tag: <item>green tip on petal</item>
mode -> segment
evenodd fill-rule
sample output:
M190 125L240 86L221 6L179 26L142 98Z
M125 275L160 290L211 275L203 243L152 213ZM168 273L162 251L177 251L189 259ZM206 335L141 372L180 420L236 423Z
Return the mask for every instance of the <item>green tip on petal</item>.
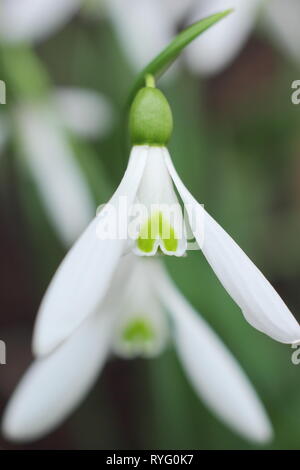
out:
M153 75L151 74L146 74L145 79L145 83L146 87L155 88L156 84L155 86L155 79Z
M178 241L174 230L167 220L166 221L161 212L159 212L152 215L142 227L140 233L139 237L137 241L137 245L139 250L145 253L151 253L153 250L155 242L159 238L167 252L176 252L178 245Z
M173 119L171 109L167 100L163 93L155 87L154 78L150 75L145 77L147 86L139 90L131 106L129 118L129 128L131 141L133 145L141 145L166 146L171 136L173 128Z

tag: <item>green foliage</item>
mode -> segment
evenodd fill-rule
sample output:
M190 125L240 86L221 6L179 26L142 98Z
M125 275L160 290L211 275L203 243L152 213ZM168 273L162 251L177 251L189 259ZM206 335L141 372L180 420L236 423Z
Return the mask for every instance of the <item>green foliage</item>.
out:
M141 72L136 80L130 95L130 101L132 100L138 90L143 84L146 75L150 74L157 78L162 75L176 59L186 46L212 26L224 18L234 10L229 9L228 10L211 15L191 25L176 36L165 49L150 62Z

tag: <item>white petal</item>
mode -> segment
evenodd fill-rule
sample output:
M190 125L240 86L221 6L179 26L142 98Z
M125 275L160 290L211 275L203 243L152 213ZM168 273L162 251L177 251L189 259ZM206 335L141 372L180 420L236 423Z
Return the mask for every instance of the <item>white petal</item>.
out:
M207 31L191 44L186 50L188 63L194 72L209 75L219 72L232 61L242 48L254 25L257 10L260 0L211 0L208 2L198 2L197 6L193 13L190 22L230 8L235 8L234 12Z
M15 114L17 127L21 143L22 154L34 180L48 215L61 239L66 246L70 246L87 225L93 216L95 210L93 200L87 184L75 159L73 152L59 123L59 117L45 104L39 105L22 105L17 108Z
M108 0L107 7L121 43L124 47L129 59L138 70L143 67L168 44L174 32L172 19L162 11L161 0L132 0L128 3L123 0Z
M72 87L59 87L54 94L54 101L64 125L73 132L83 137L92 138L101 138L110 130L113 118L113 113L111 105L105 96L95 91Z
M50 0L1 0L0 23L0 37L4 40L14 42L37 40L43 39L51 34L67 22L80 6L80 0L64 0L57 2Z
M271 439L272 435L272 428L262 405L255 391L237 362L217 336L207 324L194 310L157 264L153 270L156 287L159 291L161 299L174 321L174 329L175 345L186 372L196 390L210 408L228 425L247 438L262 443Z
M64 420L82 400L94 383L106 359L110 342L114 317L111 312L102 312L88 318L78 330L60 347L53 353L45 358L36 360L25 374L13 395L5 412L2 425L4 435L9 439L17 441L24 441L33 440L41 437L52 430Z
M299 26L300 8L300 4L299 0L285 0L283 3L282 0L274 0L271 2L265 2L265 20L270 29L273 33L274 39L283 49L283 51L289 53L296 62L300 62L300 31Z
M112 276L116 268L119 259L124 249L125 240L115 239L100 240L97 235L98 225L114 223L109 212L103 218L101 211L69 252L58 269L47 290L40 308L35 328L33 346L36 355L41 355L49 353L75 330L87 316L95 311L108 290ZM129 204L133 201L145 166L147 155L147 149L133 149L127 169L121 182L110 203L118 205L118 197L126 197Z
M204 214L204 241L201 234L191 226L195 236L207 260L222 284L241 309L246 319L251 325L278 341L289 344L299 342L300 338L300 326L275 290L254 264L234 241L195 200L185 187L177 174L169 156L166 153L166 160L171 175L184 203L189 205L190 213L199 214L201 220Z

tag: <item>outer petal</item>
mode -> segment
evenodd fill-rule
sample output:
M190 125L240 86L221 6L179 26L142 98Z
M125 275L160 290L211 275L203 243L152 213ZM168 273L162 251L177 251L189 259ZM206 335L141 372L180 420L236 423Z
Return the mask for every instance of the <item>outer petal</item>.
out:
M191 226L195 236L207 260L222 284L241 309L245 317L251 325L278 341L289 344L300 342L300 326L275 290L244 252L234 241L195 200L185 187L177 174L168 154L166 154L166 159L169 170L176 186L185 204L189 205L190 213L204 215L204 240L196 227Z
M132 62L135 68L139 69L146 65L161 49L167 45L173 34L173 18L166 15L162 8L162 0L131 0L128 3L123 0L109 0L107 3L107 8L110 14L111 18L121 42L125 48L129 58Z
M280 0L274 0L271 2L265 2L265 20L270 29L273 33L274 41L278 43L296 62L300 63L300 31L299 27L300 7L300 2L297 0L286 0L283 2Z
M196 390L210 408L228 425L247 438L259 442L268 441L272 436L272 428L262 405L256 393L239 365L217 336L207 324L194 310L175 287L160 267L156 266L153 272L156 286L162 301L174 320L174 338L177 351L187 374Z
M65 343L52 354L44 359L36 360L24 376L12 397L5 412L2 425L5 436L11 440L22 441L34 440L49 432L63 421L79 403L92 386L106 358L110 342L114 316L107 312L100 314L92 315Z
M260 0L210 0L205 2L198 2L191 21L211 14L231 8L235 8L234 12L218 24L209 30L192 44L189 47L186 52L189 65L196 72L206 75L210 75L219 72L231 62L239 52L243 46L255 22L256 13Z
M110 130L112 122L113 116L112 108L109 102L104 96L97 92L90 90L72 87L59 87L54 94L54 101L64 125L73 132L81 136L91 138L99 138L103 136Z
M37 40L43 39L55 31L61 26L67 22L80 6L80 0L66 0L55 2L51 0L1 0L0 25L0 37L4 40L15 42Z
M35 328L33 346L35 353L39 355L48 353L73 332L87 316L95 311L101 302L109 287L111 279L124 248L125 240L114 239L100 240L97 236L98 226L116 222L111 219L111 212L102 211L91 223L67 255L58 269L47 290L40 308ZM126 197L128 205L133 202L146 163L147 149L143 148L135 148L132 152L127 169L121 182L110 203L117 205L120 197Z
M75 160L72 150L62 129L57 121L56 116L45 103L38 106L23 105L17 108L15 114L23 157L26 164L29 168L43 202L45 208L58 234L66 246L70 246L90 221L94 213L94 204L87 184Z

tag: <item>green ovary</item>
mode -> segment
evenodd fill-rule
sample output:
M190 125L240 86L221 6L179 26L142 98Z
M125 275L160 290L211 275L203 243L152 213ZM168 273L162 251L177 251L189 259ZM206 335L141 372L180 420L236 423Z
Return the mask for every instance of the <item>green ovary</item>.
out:
M142 227L140 233L139 237L137 241L137 245L140 251L147 253L151 253L153 250L156 239L160 239L164 246L167 251L172 252L176 252L178 245L178 241L176 238L175 232L171 225L166 221L161 212L157 212L150 217L145 223Z
M123 340L127 343L136 344L144 344L153 341L155 337L155 333L152 327L145 318L138 318L138 317L131 320L126 326L123 332L122 336Z

